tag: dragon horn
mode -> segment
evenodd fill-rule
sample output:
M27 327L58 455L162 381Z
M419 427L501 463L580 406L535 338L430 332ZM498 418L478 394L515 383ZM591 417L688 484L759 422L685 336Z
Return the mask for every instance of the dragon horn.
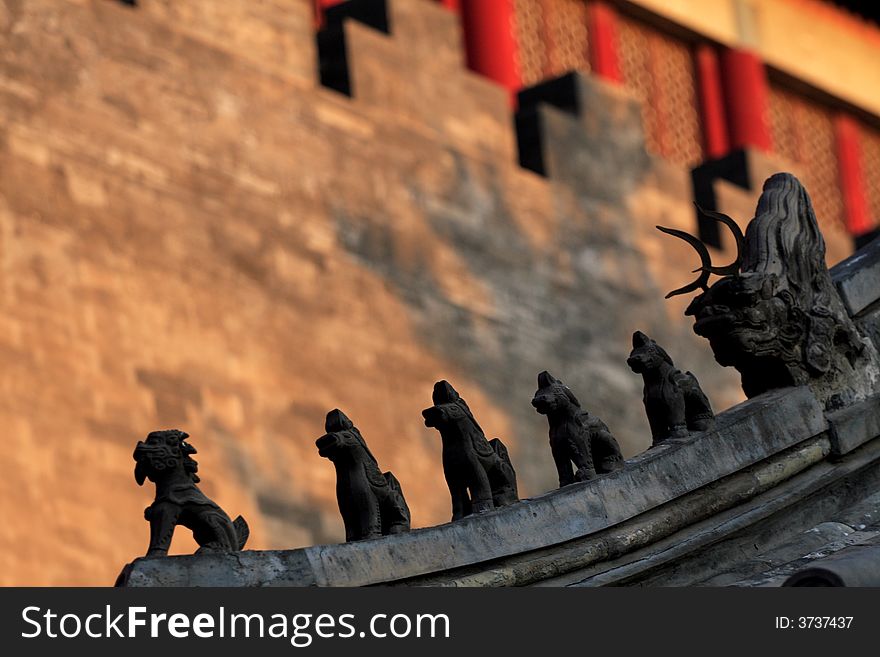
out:
M737 274L740 270L742 262L742 249L744 241L744 235L738 224L729 216L725 214L705 209L695 202L694 204L700 213L726 225L734 237L736 246L736 259L730 264L723 266L709 266L707 271L721 276ZM695 273L706 267L699 269L693 271Z
M675 229L659 226L655 227L662 232L679 238L691 245L697 252L700 257L702 267L696 271L700 272L699 277L692 282L668 293L664 298L668 299L674 296L689 293L701 288L704 292L708 290L707 284L712 268L711 258L707 249L703 243L695 237L683 231Z

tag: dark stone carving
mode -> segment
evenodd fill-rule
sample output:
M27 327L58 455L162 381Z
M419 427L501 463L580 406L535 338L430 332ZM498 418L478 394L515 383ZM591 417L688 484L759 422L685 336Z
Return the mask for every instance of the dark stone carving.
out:
M147 557L166 555L170 546L175 526L182 525L192 530L194 538L200 547L196 554L207 552L237 551L243 548L249 536L248 525L240 515L234 521L196 486L198 464L190 455L197 453L195 448L185 441L189 434L178 430L152 431L144 441L138 441L133 456L136 463L134 474L138 485L143 485L146 478L156 484L156 495L153 504L145 509L145 517L150 523L150 541Z
M406 532L410 530L410 512L397 479L391 472L382 473L375 458L371 453L359 431L342 411L335 409L327 414L325 425L326 434L315 441L320 455L329 459L335 466L337 478L336 495L345 528L346 542L374 538L384 535Z
M580 481L586 481L602 474L622 469L624 462L618 443L604 422L582 409L579 402L570 389L546 370L538 374L538 388L531 403L539 413L547 416L549 425L549 437L551 450L558 474L560 487Z
M627 361L632 371L643 375L644 385L643 401L651 430L654 445L671 438L685 438L692 432L699 432L712 429L715 423L714 414L708 399L701 389L695 376L689 372L683 373L675 367L669 355L652 338L637 330L633 336L633 349Z
M422 411L426 426L438 429L442 440L442 460L444 472L452 500L453 521L474 513L481 513L516 502L518 498L516 478L506 447L498 437L488 441L465 401L446 380L435 383L432 398L435 405Z
M680 231L657 227L692 244L703 262L697 281L669 293L666 297L702 289L685 313L695 318L694 332L708 339L719 364L734 367L741 373L743 390L749 398L775 388L807 384L829 409L868 393L879 375L876 351L857 332L832 284L825 261L825 246L807 191L793 175L779 172L766 181L755 214L744 236L731 217L711 211L704 214L727 225L736 238L738 254L734 262L724 267L713 267L708 251L698 239ZM713 273L723 277L709 288L708 279Z

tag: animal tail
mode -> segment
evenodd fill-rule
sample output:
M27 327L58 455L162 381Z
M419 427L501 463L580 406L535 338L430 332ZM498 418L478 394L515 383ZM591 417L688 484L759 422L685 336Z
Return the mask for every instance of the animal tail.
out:
M411 516L409 508L404 496L401 485L399 481L391 471L383 473L383 475L388 484L392 494L384 500L385 504L381 514L383 523L383 534L392 533L397 533L403 531L410 531Z
M396 477L392 472L388 471L388 472L383 473L384 478L392 490L398 493L402 493L402 488L399 481Z
M249 526L243 517L240 514L233 522L233 524L238 542L238 548L239 550L243 549L249 537Z
M516 474L509 456L507 448L499 438L494 438L488 442L503 465L489 473L490 483L493 493L493 500L496 506L502 506L518 501L518 489L516 479Z
M502 441L498 438L494 438L488 442L492 447L494 452L508 465L512 467L512 465L507 448Z
M606 424L598 417L586 411L583 411L578 414L578 418L585 427L590 430L597 430L610 432L610 430Z

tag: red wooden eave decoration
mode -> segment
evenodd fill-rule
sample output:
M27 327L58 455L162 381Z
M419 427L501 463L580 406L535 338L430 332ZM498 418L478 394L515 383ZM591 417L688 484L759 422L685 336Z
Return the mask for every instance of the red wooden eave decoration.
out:
M702 44L697 47L695 54L695 62L698 81L698 89L704 147L704 151L707 159L715 159L725 156L730 150L730 144L728 130L720 63L716 48L709 44Z
M843 198L845 223L850 234L856 237L873 229L866 192L860 145L860 130L856 121L851 117L840 113L834 120L839 174L839 182Z
M588 34L589 60L592 71L604 79L618 83L622 81L617 48L617 15L615 10L605 2L597 0L588 4Z
M754 147L768 152L772 150L772 138L769 123L769 89L764 64L756 52L743 49L727 49L723 51L721 60L725 94L725 107L728 120L730 146L735 149L740 148Z
M513 100L521 85L521 79L518 62L518 46L514 32L514 0L458 0L464 33L468 66L473 70L497 82L509 90Z

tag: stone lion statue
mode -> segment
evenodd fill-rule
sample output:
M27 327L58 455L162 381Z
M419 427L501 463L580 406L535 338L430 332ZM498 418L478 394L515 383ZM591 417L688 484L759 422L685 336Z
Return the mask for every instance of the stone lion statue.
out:
M499 438L487 439L465 401L446 380L435 382L432 398L434 405L422 411L426 426L436 428L441 436L443 469L451 497L453 522L469 515L483 513L518 501L516 476L506 446Z
M711 405L692 372L682 372L676 368L670 356L658 343L639 330L633 334L633 349L627 361L633 372L643 375L643 401L652 435L652 444L656 445L670 438L687 438L691 432L702 432L714 428L715 420Z
M336 493L338 505L344 522L346 541L354 541L410 531L410 512L398 479L390 472L382 472L359 430L341 410L335 409L328 413L325 422L325 434L316 440L319 455L328 459L334 464L337 477Z
M571 389L547 371L538 374L538 388L531 402L537 412L546 416L548 420L550 446L561 487L580 481L587 481L599 475L621 469L624 462L618 443L602 420L583 409Z
M194 538L200 547L197 553L212 551L237 551L243 548L249 536L248 525L240 515L234 521L195 485L200 480L197 474L198 464L191 456L197 450L186 442L187 433L177 430L152 431L143 442L139 440L133 454L136 465L134 473L136 482L141 486L147 478L156 484L155 501L145 509L145 517L150 523L150 541L147 557L165 556L170 546L175 526L182 525L192 530Z

